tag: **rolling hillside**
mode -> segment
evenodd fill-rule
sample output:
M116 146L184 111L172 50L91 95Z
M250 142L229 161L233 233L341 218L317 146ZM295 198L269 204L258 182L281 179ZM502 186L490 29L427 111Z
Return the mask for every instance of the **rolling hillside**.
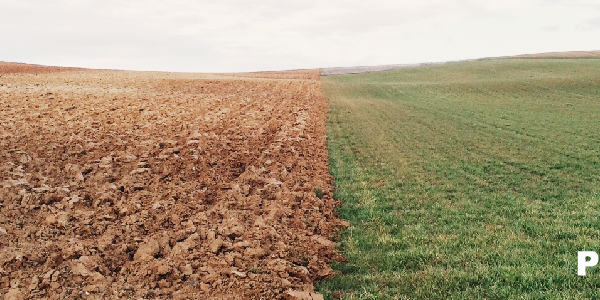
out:
M329 100L328 142L332 173L335 177L336 197L343 201L342 218L350 221L351 227L343 233L342 250L349 263L335 266L342 274L331 281L322 283L319 289L329 297L357 299L587 299L600 297L600 277L594 268L585 279L577 276L577 251L600 249L600 239L600 67L600 59L510 59L473 61L367 74L322 77L324 94Z

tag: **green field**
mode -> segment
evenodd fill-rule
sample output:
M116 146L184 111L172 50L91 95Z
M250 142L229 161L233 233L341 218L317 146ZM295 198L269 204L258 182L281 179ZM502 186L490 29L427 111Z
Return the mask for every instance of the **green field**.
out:
M318 289L328 298L363 299L581 299L600 298L600 267L588 269L588 277L577 277L577 251L600 251L600 59L493 59L358 75L323 76L323 90L330 103L328 130L331 172L335 177L336 197L342 201L341 217L349 221L352 227L342 232L340 247L349 262L333 266L341 273L336 278L319 284Z

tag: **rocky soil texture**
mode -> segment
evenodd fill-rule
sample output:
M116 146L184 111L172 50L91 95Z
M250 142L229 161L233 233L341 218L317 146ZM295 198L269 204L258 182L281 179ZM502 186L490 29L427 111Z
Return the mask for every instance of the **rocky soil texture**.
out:
M328 263L342 258L335 250L334 240L338 229L347 225L336 217L335 207L339 204L332 198L332 179L329 173L325 131L327 104L320 93L319 70L283 73L222 75L71 69L0 63L0 297L7 299L110 299L264 298L317 299L321 296L313 292L313 282L334 275Z

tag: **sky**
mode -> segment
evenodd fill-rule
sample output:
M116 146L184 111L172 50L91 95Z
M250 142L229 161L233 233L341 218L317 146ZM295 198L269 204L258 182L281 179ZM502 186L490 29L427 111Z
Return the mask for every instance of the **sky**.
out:
M237 72L279 70L449 61L544 52L600 50L600 0L440 0L360 1L222 0L218 1L184 0L159 1L155 0L0 0L0 61L92 68L184 72Z

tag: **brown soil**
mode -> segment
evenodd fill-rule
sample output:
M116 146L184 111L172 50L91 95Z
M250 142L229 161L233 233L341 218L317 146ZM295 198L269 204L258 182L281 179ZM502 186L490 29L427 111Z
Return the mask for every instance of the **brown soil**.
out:
M318 70L274 74L241 76L179 73L136 72L56 68L0 63L0 297L7 299L33 299L244 298L320 298L313 290L313 282L334 275L328 263L341 258L332 239L345 223L337 218L335 208L338 204L332 197L332 178L328 172L325 126L327 105L321 94Z
M70 71L83 70L76 68L56 67L36 65L19 63L4 62L0 62L0 74L19 73L25 73L38 74L55 72Z

